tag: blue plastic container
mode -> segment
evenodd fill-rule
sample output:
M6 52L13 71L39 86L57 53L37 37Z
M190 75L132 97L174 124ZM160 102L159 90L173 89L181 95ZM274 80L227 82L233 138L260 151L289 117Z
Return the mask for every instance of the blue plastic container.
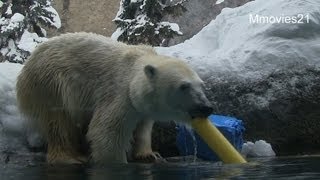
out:
M178 149L179 149L180 155L184 156L189 155L194 155L195 147L197 152L197 157L204 160L217 161L221 161L218 157L208 146L194 130L188 130L185 126L181 125L182 126L178 126L177 141L176 141ZM242 121L232 117L216 115L212 115L208 118L220 131L238 151L242 151L241 150L243 143L243 138L242 136L245 129ZM195 141L192 135L193 133L195 137Z

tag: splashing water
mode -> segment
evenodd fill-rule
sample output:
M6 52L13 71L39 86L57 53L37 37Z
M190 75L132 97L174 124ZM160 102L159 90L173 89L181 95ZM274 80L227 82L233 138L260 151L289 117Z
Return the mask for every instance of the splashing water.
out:
M191 133L192 140L193 142L194 152L193 157L194 155L193 162L194 163L195 163L197 159L197 143L196 138L194 132L195 131L189 130Z

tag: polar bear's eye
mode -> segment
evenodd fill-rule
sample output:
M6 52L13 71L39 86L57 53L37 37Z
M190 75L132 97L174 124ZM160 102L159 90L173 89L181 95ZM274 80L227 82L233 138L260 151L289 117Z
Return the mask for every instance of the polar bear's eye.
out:
M191 84L189 83L184 83L180 85L179 89L183 91L189 90L191 86Z

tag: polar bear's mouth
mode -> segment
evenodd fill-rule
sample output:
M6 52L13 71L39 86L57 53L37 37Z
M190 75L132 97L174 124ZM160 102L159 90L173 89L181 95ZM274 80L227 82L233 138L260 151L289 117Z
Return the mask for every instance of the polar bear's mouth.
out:
M197 107L190 110L189 109L189 114L192 119L197 118L205 118L209 116L213 112L213 108L210 106L197 106Z

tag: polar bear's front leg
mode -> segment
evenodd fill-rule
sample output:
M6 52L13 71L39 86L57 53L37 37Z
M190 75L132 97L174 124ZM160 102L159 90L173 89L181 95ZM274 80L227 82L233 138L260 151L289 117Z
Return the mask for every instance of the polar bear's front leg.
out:
M137 122L136 118L137 116L129 105L129 108L122 103L110 103L109 101L109 105L101 106L96 109L90 122L87 134L87 138L91 148L91 156L93 163L97 164L118 163L127 163L126 152L129 147L132 134Z
M147 119L140 122L139 122L135 130L134 135L134 141L132 147L132 160L134 161L147 162L151 162L164 161L164 160L158 152L153 152L152 147L152 130L154 122L153 120Z
M118 137L119 136L117 132L114 131L119 131L119 129L115 128L112 131L108 128L104 129L109 132L105 132L102 130L106 127L100 126L102 127L98 128L95 126L90 126L88 130L87 137L91 147L91 161L95 164L119 163L127 163L127 161L125 151L125 141Z

